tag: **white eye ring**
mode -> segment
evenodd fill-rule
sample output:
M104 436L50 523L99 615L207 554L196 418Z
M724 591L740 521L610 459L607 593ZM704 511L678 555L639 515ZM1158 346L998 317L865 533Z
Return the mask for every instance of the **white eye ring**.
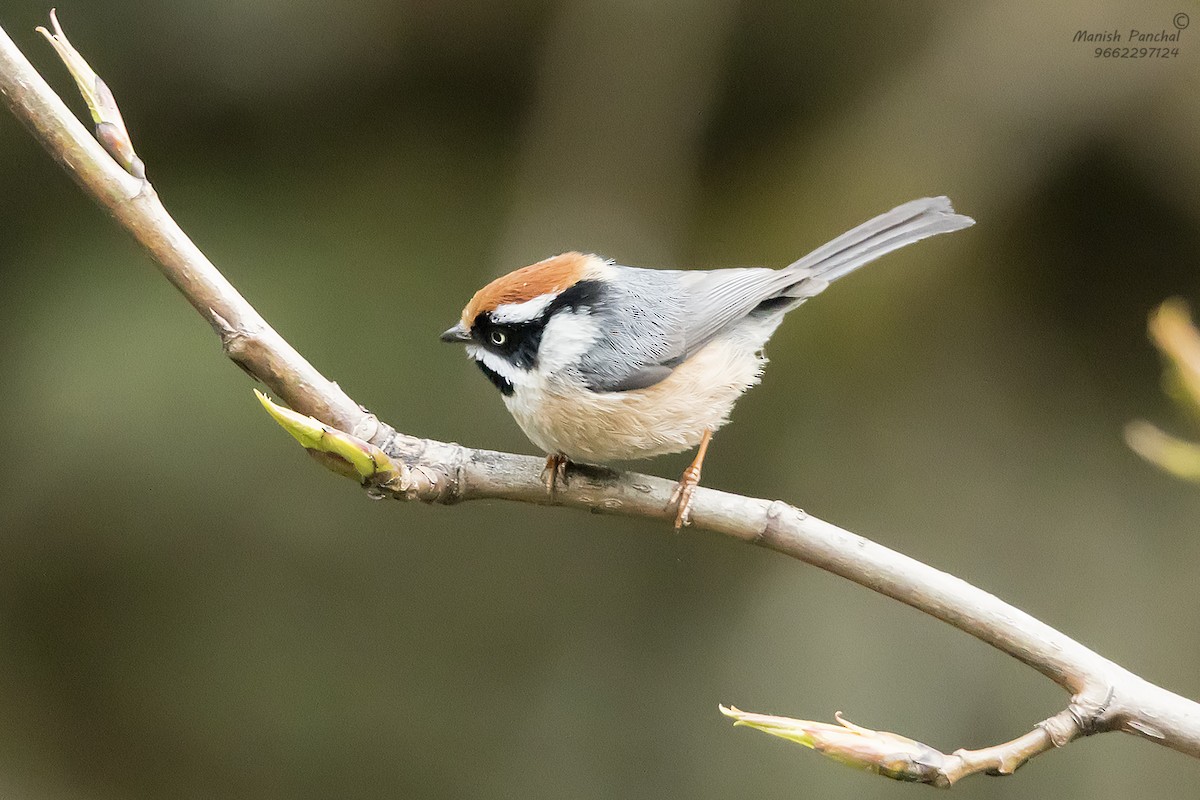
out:
M492 344L498 347L503 346L507 341L507 336L503 331L497 330L493 330L490 334L489 338Z

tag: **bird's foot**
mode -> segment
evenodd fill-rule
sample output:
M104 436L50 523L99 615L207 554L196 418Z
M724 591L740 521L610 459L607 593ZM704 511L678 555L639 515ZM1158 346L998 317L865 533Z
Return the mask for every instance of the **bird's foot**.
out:
M541 475L545 483L548 494L552 500L555 496L559 482L564 486L568 485L567 472L571 462L566 455L558 453L548 455Z
M705 430L696 455L692 463L683 473L670 498L667 509L674 505L676 511L676 515L674 527L676 531L690 524L690 516L694 493L700 481L702 465L712 436L712 430Z
M691 524L690 515L695 488L700 484L701 468L694 463L685 470L673 491L667 507L673 506L677 509L674 527L676 531Z

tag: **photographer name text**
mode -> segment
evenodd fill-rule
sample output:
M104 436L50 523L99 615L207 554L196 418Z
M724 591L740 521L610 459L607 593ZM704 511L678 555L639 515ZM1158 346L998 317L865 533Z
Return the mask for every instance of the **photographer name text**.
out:
M1072 42L1101 42L1105 43L1122 42L1137 43L1160 42L1179 42L1182 31L1177 29L1170 31L1163 29L1152 32L1146 32L1131 28L1124 37L1120 30L1114 30L1097 32L1085 30L1078 30L1073 37Z

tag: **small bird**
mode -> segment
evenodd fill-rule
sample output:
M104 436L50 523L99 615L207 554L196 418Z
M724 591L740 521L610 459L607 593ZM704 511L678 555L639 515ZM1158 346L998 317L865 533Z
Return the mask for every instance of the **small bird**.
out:
M479 289L462 311L460 321L441 335L443 341L460 343L501 394L508 409L530 441L548 455L544 475L551 494L571 462L607 463L699 449L672 494L676 530L689 523L692 497L712 434L726 423L738 397L761 379L764 345L788 313L825 289L830 283L885 254L924 238L969 227L975 220L955 213L947 197L914 200L863 223L782 269L728 268L705 271L656 269L622 266L593 254L566 252L512 272Z

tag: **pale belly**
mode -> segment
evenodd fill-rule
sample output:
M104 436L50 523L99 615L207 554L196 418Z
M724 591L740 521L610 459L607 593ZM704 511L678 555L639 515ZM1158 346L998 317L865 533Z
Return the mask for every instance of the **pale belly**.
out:
M737 397L759 380L765 359L759 351L766 336L736 336L712 341L673 371L664 381L644 389L623 392L597 393L552 378L519 387L504 401L529 440L548 454L562 453L574 461L597 463L644 458L691 449L699 444L706 430L716 430L726 423Z

